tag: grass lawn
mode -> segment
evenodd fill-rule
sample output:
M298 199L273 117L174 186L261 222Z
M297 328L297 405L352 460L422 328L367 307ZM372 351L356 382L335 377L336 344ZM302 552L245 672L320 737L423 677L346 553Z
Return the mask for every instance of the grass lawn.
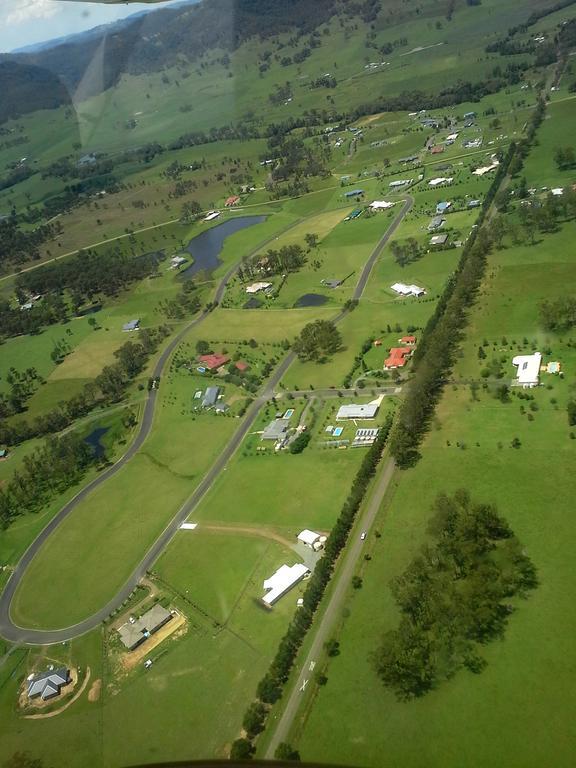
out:
M191 403L195 387L184 379L174 384L174 391L181 393L173 399L169 381L162 385L161 400L152 434L139 453L116 475L92 493L56 531L37 555L21 585L13 604L14 618L21 623L37 626L64 626L77 621L103 605L126 579L138 561L192 491L236 427L232 418L207 415L195 420L191 417L183 421L180 414L184 397L189 396ZM54 574L46 586L52 597L39 604L36 598L38 580L45 582L45 572ZM63 589L77 598L69 601L64 611L57 607ZM196 444L202 444L202 451L192 450ZM101 575L94 580L94 573Z

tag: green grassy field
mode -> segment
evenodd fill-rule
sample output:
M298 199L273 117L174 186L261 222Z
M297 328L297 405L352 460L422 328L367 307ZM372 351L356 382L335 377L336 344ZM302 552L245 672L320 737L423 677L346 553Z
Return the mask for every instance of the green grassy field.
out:
M466 383L448 386L422 449L422 459L414 469L399 473L376 522L383 538L371 540L372 562L363 564L364 588L350 597L349 614L340 636L342 654L328 665L328 685L319 689L303 730L297 725L292 736L304 759L382 766L507 766L571 765L575 745L569 716L576 702L569 681L574 669L573 636L576 627L569 597L575 585L571 558L575 543L566 471L575 458L565 407L573 391L575 356L571 337L545 333L539 323L538 302L565 294L576 274L569 244L575 233L573 222L531 246L508 246L490 255L486 278L471 316L466 338L453 374L454 381L476 379L481 387L475 395ZM401 704L379 682L369 661L382 633L397 626L399 616L389 583L405 569L424 540L432 502L437 493L465 486L477 500L495 503L523 544L538 571L540 586L526 602L517 602L503 641L484 646L480 652L489 664L479 677L463 671L422 699ZM504 384L513 379L512 356L540 348L545 360L560 360L565 378L542 374L541 387L530 392L532 400L519 399L520 390L512 390L510 402L502 403L492 393L494 382L481 383L477 346L485 345L488 361L493 356L502 360ZM542 139L529 161L529 166L546 175L547 144ZM327 737L325 722L338 721L338 733ZM520 448L511 447L514 437L520 441Z

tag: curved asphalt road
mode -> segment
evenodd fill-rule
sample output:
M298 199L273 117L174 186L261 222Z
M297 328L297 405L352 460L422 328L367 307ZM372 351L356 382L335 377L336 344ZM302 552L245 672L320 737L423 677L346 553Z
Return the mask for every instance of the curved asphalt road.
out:
M18 563L0 597L0 635L10 642L22 644L48 645L67 641L88 632L106 619L131 593L176 533L180 527L207 492L242 442L254 423L261 407L272 397L277 386L296 357L291 351L278 366L257 397L249 407L239 428L198 486L143 557L119 592L96 613L77 624L59 630L40 630L20 627L14 623L10 615L11 602L29 564L50 535L83 499L96 488L118 472L136 453L149 435L153 422L158 390L151 390L147 399L138 434L127 452L111 467L96 478L84 488L55 515L28 548ZM374 265L389 240L413 205L413 198L408 196L401 210L377 245L364 266L352 297L355 301L361 298ZM203 311L198 317L186 326L169 344L159 357L153 373L153 377L160 377L174 349L191 329L203 322L210 312ZM230 268L223 278L216 292L214 300L219 303L223 297L227 284L238 268L238 264ZM333 320L338 323L348 313L343 309ZM256 251L276 239L277 234L260 245ZM299 221L287 229L297 225Z

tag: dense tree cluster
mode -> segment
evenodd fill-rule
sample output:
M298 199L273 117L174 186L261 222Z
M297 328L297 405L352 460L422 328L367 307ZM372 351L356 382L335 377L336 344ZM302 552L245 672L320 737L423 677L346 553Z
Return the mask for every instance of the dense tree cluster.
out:
M79 393L60 403L56 408L29 421L22 418L4 419L0 420L0 444L15 445L34 437L60 432L79 418L86 415L98 405L113 403L121 399L131 383L142 371L146 363L161 342L169 334L169 329L165 327L139 331L136 342L128 341L115 352L116 363L106 366L93 382L87 382Z
M11 367L4 378L10 388L7 394L0 393L0 418L4 418L23 411L27 401L41 384L44 383L44 379L40 376L34 367L30 367L21 372Z
M546 300L541 303L539 307L540 317L542 324L545 330L558 333L567 331L576 326L576 297L572 296L565 296L552 300Z
M297 244L283 246L279 249L269 249L264 256L260 256L244 257L241 265L238 271L238 277L243 282L251 280L257 277L278 275L298 271L306 262L306 258L303 247Z
M16 265L29 261L38 259L40 255L39 248L44 243L55 238L62 230L61 223L54 222L40 226L30 231L23 231L14 215L0 221L0 270L4 271L7 266Z
M21 468L15 470L10 481L0 489L0 526L7 527L17 516L27 512L36 512L53 496L61 493L79 481L85 473L93 459L91 448L77 435L72 433L58 437L50 437L44 445L35 449L32 453L25 457Z
M316 362L323 362L330 356L341 349L342 345L342 338L340 333L335 325L332 321L324 320L318 320L306 325L302 330L299 336L292 347L300 359L305 361L310 360Z
M422 257L425 251L414 237L410 237L405 242L395 241L390 242L390 248L397 264L402 267L406 266Z
M487 663L479 654L480 647L491 640L502 637L513 608L510 602L513 597L526 597L537 585L536 570L507 523L492 505L473 503L467 491L459 490L451 497L442 494L435 500L430 530L432 541L424 545L404 573L392 582L391 589L402 616L398 629L387 632L373 658L377 674L385 685L393 690L400 700L407 700L424 695L464 667L475 673L480 673Z
M17 276L15 291L19 305L5 299L0 299L0 339L27 333L37 333L42 327L67 320L83 306L105 297L116 296L135 282L155 273L158 268L158 254L149 254L136 258L130 258L117 249L104 253L86 251L61 261L53 262ZM22 311L21 306L27 304L30 296L42 296L28 309Z

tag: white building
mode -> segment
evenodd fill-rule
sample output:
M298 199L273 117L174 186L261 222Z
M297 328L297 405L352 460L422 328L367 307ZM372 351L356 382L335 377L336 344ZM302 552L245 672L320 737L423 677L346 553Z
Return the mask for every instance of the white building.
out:
M536 352L531 355L522 355L514 357L512 361L513 365L517 367L517 384L525 388L531 388L537 386L539 382L539 375L542 357L541 353Z
M371 203L369 207L374 210L387 209L392 207L396 204L393 202L376 200Z
M433 179L428 182L429 186L436 187L445 184L451 184L453 180L453 177L438 177Z
M370 403L362 405L357 405L353 404L340 406L336 416L336 420L357 419L373 419L377 415L379 408L379 404L375 403Z
M204 220L206 222L212 221L220 216L220 212L218 211L209 211L205 217Z
M268 579L263 582L263 588L268 591L261 599L266 605L271 606L307 575L311 572L304 564L298 563L291 566L283 565Z
M302 543L315 550L321 549L322 544L322 539L326 538L317 533L308 529L305 529L297 535L297 540Z
M498 160L494 159L492 163L488 166L479 167L473 171L473 175L482 176L496 169L500 164Z
M394 283L391 287L392 290L398 294L404 296L420 296L425 295L426 291L418 286L413 284L409 285L401 283Z
M268 282L256 282L248 286L247 286L245 290L247 294L255 294L261 291L265 291L272 287L272 283Z

